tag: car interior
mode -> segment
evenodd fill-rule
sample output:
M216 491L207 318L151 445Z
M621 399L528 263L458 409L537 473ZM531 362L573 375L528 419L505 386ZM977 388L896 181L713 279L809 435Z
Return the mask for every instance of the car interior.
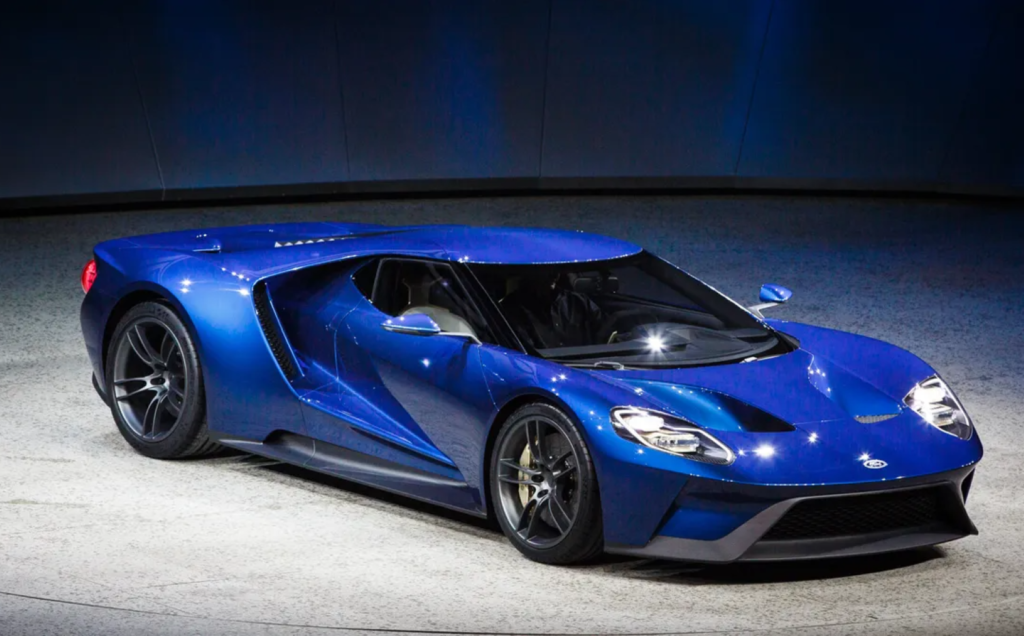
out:
M386 259L381 262L374 287L372 301L377 308L391 316L403 316L415 314L424 314L430 317L443 332L468 334L479 338L479 330L471 321L476 314L450 267L436 263L395 259Z

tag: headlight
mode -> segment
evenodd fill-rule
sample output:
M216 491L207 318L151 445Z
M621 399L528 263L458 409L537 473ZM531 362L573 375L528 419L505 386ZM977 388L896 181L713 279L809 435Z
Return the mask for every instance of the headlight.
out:
M620 436L648 447L669 453L708 463L723 465L731 464L735 458L734 453L724 444L702 429L684 420L661 413L633 407L616 407L611 410L611 420L614 428Z
M937 376L933 376L916 385L907 395L904 399L904 403L929 423L944 432L965 440L970 439L973 429L972 424L962 406L948 386Z

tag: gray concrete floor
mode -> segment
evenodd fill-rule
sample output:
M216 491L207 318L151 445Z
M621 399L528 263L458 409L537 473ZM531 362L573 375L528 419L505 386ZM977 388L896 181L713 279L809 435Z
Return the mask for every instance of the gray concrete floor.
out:
M109 213L0 219L0 634L312 634L361 630L572 633L612 632L833 634L1024 634L1024 427L1020 406L1024 372L1024 220L1018 208L959 203L760 197L577 197L404 201ZM968 507L982 534L943 547L884 558L784 566L695 568L679 564L611 558L587 567L551 568L526 561L496 532L473 520L242 455L176 463L148 460L132 452L115 431L110 414L93 392L78 323L79 273L93 243L116 236L227 224L322 219L409 223L540 225L583 229L634 240L670 258L742 302L752 302L762 281L792 286L795 298L775 315L884 338L919 354L943 372L972 413L987 448Z

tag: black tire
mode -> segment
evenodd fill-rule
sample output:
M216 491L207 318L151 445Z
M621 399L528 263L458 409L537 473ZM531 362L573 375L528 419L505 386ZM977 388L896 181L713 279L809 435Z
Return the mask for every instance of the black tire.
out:
M158 302L144 302L133 307L122 317L114 331L108 347L105 373L107 393L110 397L111 411L118 429L127 442L142 455L157 459L173 459L210 455L222 448L209 438L205 415L205 394L201 367L193 340L178 315L168 306Z
M591 560L603 552L603 531L600 498L596 475L587 445L577 425L561 410L546 403L532 403L517 409L503 423L495 441L490 460L489 489L495 516L502 530L516 548L531 560L547 564L577 564Z

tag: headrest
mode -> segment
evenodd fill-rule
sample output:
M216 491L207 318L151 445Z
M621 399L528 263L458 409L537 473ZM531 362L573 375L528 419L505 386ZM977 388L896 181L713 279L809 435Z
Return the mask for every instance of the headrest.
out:
M571 283L573 291L584 294L603 293L614 293L618 291L618 279L614 276L602 276L598 274L592 275L577 275L573 278Z

